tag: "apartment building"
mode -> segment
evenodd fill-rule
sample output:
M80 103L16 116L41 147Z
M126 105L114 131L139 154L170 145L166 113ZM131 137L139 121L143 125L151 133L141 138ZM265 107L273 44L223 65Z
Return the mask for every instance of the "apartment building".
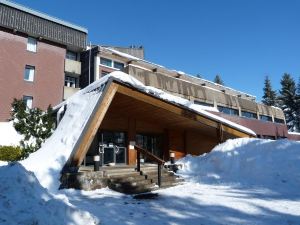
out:
M80 54L86 47L87 29L53 17L12 2L4 0L0 0L0 121L6 121L10 116L11 104L14 98L23 99L28 107L38 107L45 110L49 104L56 105L76 91L79 87L79 78L81 74L81 69Z
M177 96L185 98L196 104L201 105L204 109L233 122L249 128L256 132L257 137L264 138L277 139L282 138L299 139L300 135L294 135L289 133L286 126L284 114L282 110L278 108L267 106L261 103L256 102L255 96L221 85L212 82L201 78L197 78L176 70L171 70L160 65L147 61L143 58L138 57L141 55L144 56L144 48L123 48L118 49L114 47L102 46L94 46L89 50L82 54L83 68L87 68L82 71L82 87L86 86L90 83L104 76L113 71L121 70L131 75L146 85L155 87ZM87 65L91 65L90 69Z

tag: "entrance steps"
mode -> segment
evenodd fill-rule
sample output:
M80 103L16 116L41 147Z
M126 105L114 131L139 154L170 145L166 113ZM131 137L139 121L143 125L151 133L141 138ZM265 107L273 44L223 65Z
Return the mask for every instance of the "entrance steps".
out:
M170 171L165 168L162 169L161 176L161 184L160 188L157 184L158 182L158 177L157 166L142 166L140 172L131 172L127 174L119 170L119 172L115 172L111 174L108 171L108 187L116 191L128 194L137 194L149 192L161 188L173 187L185 181L177 175Z

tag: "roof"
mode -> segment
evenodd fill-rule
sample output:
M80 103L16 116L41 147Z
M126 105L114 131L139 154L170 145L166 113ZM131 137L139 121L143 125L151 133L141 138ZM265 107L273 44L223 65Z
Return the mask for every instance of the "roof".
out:
M24 12L26 12L33 15L59 24L85 33L88 33L88 30L85 28L74 24L57 18L49 15L45 13L40 12L24 6L13 2L11 1L4 0L0 0L0 3L6 5Z

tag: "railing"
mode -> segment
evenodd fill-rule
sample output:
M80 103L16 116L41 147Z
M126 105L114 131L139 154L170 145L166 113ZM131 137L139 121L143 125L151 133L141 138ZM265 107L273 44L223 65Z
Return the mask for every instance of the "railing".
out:
M158 167L158 183L157 183L160 188L161 184L161 173L162 165L164 165L165 161L156 156L150 152L138 146L134 145L134 148L137 152L137 171L140 172L141 170L141 161L140 159L141 153L144 154L148 158L152 160L157 163Z

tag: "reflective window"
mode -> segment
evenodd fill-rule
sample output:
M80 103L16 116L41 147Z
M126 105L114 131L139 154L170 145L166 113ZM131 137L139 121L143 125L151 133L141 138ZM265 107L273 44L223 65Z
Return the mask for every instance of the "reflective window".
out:
M284 124L285 123L283 119L275 118L274 117L274 121L275 123L279 123Z
M272 117L264 115L260 115L260 120L272 122Z
M237 109L233 109L228 107L220 106L217 107L219 111L220 112L230 115L238 116L239 114L239 113Z
M23 96L23 101L25 104L27 108L31 109L32 108L33 98L32 96Z
M76 61L77 59L77 53L73 52L68 50L66 53L66 58L72 60Z
M37 48L37 41L36 39L32 37L28 37L27 44L27 50L32 52L36 52Z
M124 68L124 63L122 63L114 61L114 68L121 70Z
M246 111L242 111L242 116L245 117L250 118L257 119L257 114L255 113L250 112Z
M26 65L24 75L24 80L33 82L34 81L35 67L33 66Z
M106 58L102 58L101 56L100 60L100 64L101 64L105 66L112 67L112 60Z
M65 76L65 86L75 88L79 87L78 86L78 78L73 77L69 76Z

